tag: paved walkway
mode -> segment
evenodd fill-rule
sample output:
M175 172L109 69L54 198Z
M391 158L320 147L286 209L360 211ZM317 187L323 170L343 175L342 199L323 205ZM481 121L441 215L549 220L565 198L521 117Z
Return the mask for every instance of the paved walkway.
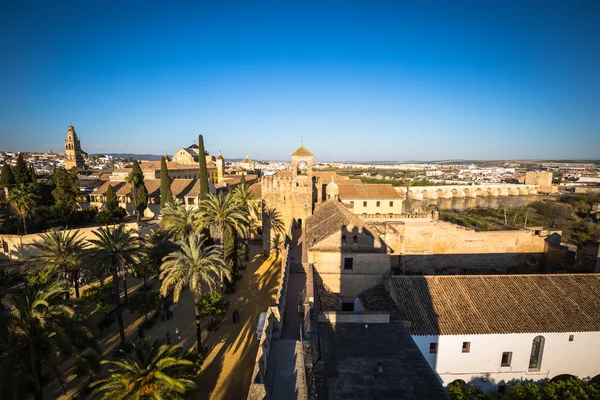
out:
M268 365L267 386L271 389L270 400L306 399L306 391L304 387L304 370L302 354L302 345L300 341L292 340L278 340L273 342L273 346L269 358Z
M255 335L259 314L274 304L279 282L280 260L266 259L259 257L243 271L243 278L237 282L236 292L230 296L230 306L227 319L219 327L217 331L210 333L204 343L211 350L206 359L201 372L196 380L199 390L187 398L194 399L227 400L246 399L258 349L258 345L255 340ZM230 311L237 308L240 312L241 323L233 325ZM259 251L259 247L250 250Z
M291 265L286 296L286 303L282 333L281 338L290 339L300 340L299 330L303 322L303 316L298 315L298 305L304 302L301 293L305 290L306 279L306 275L302 268L302 244L304 239L300 227L293 232L293 237L290 246Z
M258 346L254 340L258 314L274 304L278 283L280 262L255 254L261 250L260 246L251 246L252 260L242 272L243 277L237 283L236 293L229 295L230 307L226 319L215 332L209 332L206 328L208 321L203 321L203 344L212 349L205 362L203 370L197 380L199 390L189 398L209 399L246 399ZM168 331L171 337L171 344L180 344L189 351L196 345L193 296L189 290L183 290L178 303L174 304L173 318L165 322L157 321L153 327L144 333L154 338L164 338ZM77 378L73 371L73 359L69 358L60 367L66 379L67 393L65 395L57 381L51 383L44 390L44 399L70 400L83 389L86 380ZM105 357L109 358L120 343L117 323L115 322L99 334L99 345ZM144 316L128 313L124 308L123 317L127 340L134 340L137 336L137 329L144 320ZM142 284L138 280L130 279L128 293L131 298ZM240 311L241 324L233 325L231 321L231 311L236 308ZM176 337L175 328L181 329L181 341ZM91 322L95 325L104 314L101 313ZM109 279L105 284L113 284ZM154 283L155 290L158 283Z

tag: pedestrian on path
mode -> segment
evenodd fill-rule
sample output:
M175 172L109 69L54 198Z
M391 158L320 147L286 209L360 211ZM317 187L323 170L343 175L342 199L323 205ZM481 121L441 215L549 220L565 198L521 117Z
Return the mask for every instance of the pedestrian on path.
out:
M175 331L178 337L178 340L181 341L181 332L179 328L176 328Z
M237 323L240 323L240 314L239 310L236 309L236 319Z
M169 305L168 310L168 312L170 316L170 318L173 318L173 306L171 305Z
M237 322L237 318L236 320L237 314L236 315L237 309L234 309L232 313L232 316L233 324L236 324Z
M166 344L169 345L171 344L171 337L169 332L167 332L166 335Z
M164 309L161 308L160 313L160 318L163 323L165 320L165 313Z
M164 310L166 314L166 317L167 321L170 320L169 306L166 303L164 306Z

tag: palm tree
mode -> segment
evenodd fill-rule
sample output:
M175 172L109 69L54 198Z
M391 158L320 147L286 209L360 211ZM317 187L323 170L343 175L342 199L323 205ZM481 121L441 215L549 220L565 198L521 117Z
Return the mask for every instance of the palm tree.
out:
M27 228L26 219L33 211L37 203L38 197L29 186L22 184L11 190L8 196L8 200L16 214L22 219L24 231L24 234L27 234Z
M215 225L220 238L221 249L223 246L223 241L225 230L229 228L236 233L243 234L245 225L248 219L246 212L242 207L235 199L233 195L229 194L224 196L220 193L217 195L209 194L207 199L201 202L200 220L204 226Z
M58 282L52 282L44 285L36 286L27 285L11 291L5 296L5 300L12 310L8 318L8 329L10 333L6 340L2 340L3 355L0 367L2 373L4 385L10 385L14 382L29 378L33 381L35 400L41 400L43 387L42 374L43 364L53 374L62 386L64 392L66 392L61 371L58 367L60 354L71 354L76 347L88 345L97 348L93 334L84 321L74 318L75 313L71 308L61 303L66 291L62 283ZM10 381L5 381L6 377L10 377ZM4 386L1 393L6 393Z
M145 254L143 259L136 271L138 276L143 278L145 287L148 276L158 273L163 260L167 255L175 251L179 248L177 244L170 240L170 235L165 231L161 229L155 229L145 237Z
M276 208L272 207L267 207L265 210L264 218L268 224L263 225L267 228L263 234L268 234L268 241L267 243L271 244L280 243L285 233L285 227L283 219L280 212Z
M255 203L256 198L253 193L249 191L249 186L244 182L238 186L233 193L233 196L236 202L238 202L245 211L249 219L246 222L246 234L248 234L250 226L250 221L252 217L258 214L258 209Z
M79 281L81 260L85 245L84 241L79 231L51 231L41 235L42 242L37 242L32 245L38 250L38 254L29 258L33 262L43 268L49 275L58 279L62 276L66 279L70 273L75 286L76 299L80 297L79 288Z
M121 351L122 359L102 362L111 366L104 378L98 380L91 385L96 389L92 392L91 397L101 394L103 399L119 400L132 399L138 400L147 399L183 399L186 392L197 387L192 379L195 373L195 366L193 362L185 358L186 353L181 347L162 344L158 340L152 341L148 336L142 340L135 342L130 352Z
M124 274L130 268L139 262L144 253L143 247L141 246L139 237L134 236L134 231L126 229L125 224L121 224L114 228L106 227L101 227L96 231L93 232L97 239L88 240L94 246L87 250L86 259L90 262L103 269L109 269L112 275L114 292L115 305L122 348L126 344L123 323L119 289L119 273Z
M217 285L217 277L224 275L230 279L230 273L226 268L222 259L221 254L217 246L210 246L206 245L207 237L192 234L186 239L178 242L180 249L168 255L162 264L160 277L163 281L161 287L161 295L166 296L169 289L173 288L174 301L177 302L184 286L188 286L193 293L197 341L197 352L201 353L201 316L200 309L203 285L207 285L211 292Z
M198 232L201 227L200 224L198 208L196 207L187 207L180 199L176 199L175 203L168 203L161 209L161 220L160 224L162 229L170 234L174 238L177 240L181 240L187 238L191 233Z

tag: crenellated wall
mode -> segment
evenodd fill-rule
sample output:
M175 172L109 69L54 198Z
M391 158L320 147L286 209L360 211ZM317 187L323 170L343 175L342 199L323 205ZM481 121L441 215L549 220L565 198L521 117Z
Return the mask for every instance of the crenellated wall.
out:
M416 200L431 199L471 198L482 197L532 195L537 193L539 189L539 185L505 184L483 184L481 185L468 185L463 186L459 185L447 186L416 186L408 188L408 198ZM395 189L404 197L406 196L406 188L399 187Z

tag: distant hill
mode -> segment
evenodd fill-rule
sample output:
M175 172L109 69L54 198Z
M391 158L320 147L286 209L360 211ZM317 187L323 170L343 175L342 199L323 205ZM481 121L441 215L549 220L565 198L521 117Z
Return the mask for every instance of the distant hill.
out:
M133 158L139 160L143 160L156 161L161 159L162 155L146 154L121 153L97 153L95 154L90 154L90 156L96 156L101 155L110 156L114 158Z

